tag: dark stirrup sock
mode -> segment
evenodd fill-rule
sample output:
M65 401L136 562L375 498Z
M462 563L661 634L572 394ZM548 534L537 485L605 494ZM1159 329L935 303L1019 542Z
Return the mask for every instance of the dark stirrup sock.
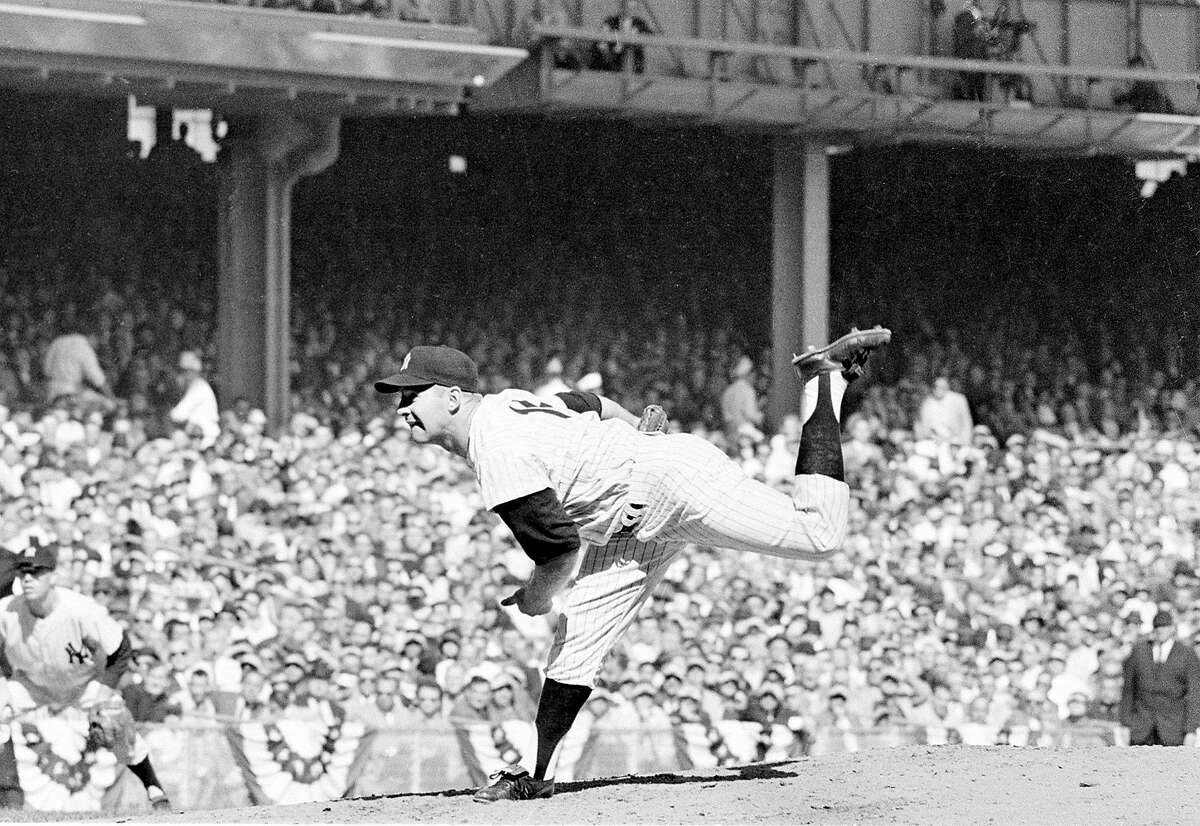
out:
M555 750L572 725L591 693L591 687L561 683L547 677L541 693L535 723L537 735L537 755L533 778L540 780L544 779Z
M796 466L796 475L824 475L844 482L844 469L841 442L840 424L833 409L831 395L829 373L818 376L818 394L816 407L808 420L803 425Z
M25 802L24 794L20 785L14 746L11 736L0 748L0 808L10 808L19 809L23 807Z
M144 787L148 788L152 786L156 786L162 789L162 786L150 761L148 756L138 763L129 765L130 770L142 783Z

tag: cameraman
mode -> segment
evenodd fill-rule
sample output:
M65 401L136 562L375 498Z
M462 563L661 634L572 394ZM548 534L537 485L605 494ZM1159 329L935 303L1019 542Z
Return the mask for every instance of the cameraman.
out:
M953 55L957 58L975 60L986 60L989 56L990 27L983 14L977 0L965 0L961 10L953 19ZM987 74L980 72L961 72L959 82L954 89L954 98L959 99L985 101L987 96Z

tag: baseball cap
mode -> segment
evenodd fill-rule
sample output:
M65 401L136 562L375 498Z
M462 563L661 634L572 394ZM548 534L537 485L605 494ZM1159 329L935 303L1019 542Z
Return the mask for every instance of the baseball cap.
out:
M387 394L399 392L402 388L426 385L457 386L468 392L475 392L478 382L478 368L471 358L459 350L442 345L434 346L416 346L406 355L399 372L373 384L377 392Z
M58 547L53 544L44 545L33 544L22 553L21 558L17 563L17 570L22 571L33 571L56 570L58 563Z
M1174 625L1174 617L1169 611L1161 610L1155 614L1152 623L1152 627L1156 628Z

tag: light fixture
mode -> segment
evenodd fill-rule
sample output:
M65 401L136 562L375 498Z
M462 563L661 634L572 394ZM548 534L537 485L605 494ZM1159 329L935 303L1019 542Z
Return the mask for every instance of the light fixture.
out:
M86 22L103 23L134 26L143 26L148 23L145 18L138 15L91 11L80 9L68 9L52 7L32 6L0 2L0 14L10 14Z

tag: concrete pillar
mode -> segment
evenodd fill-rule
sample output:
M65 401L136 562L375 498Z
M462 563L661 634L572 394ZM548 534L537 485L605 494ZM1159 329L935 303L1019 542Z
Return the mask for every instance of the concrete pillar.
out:
M276 113L231 121L219 157L219 220L218 235L219 297L217 343L219 392L224 405L242 396L264 411L273 427L286 422L289 412L290 225L292 188L300 178L323 171L337 158L340 146L340 119L335 116L302 120Z
M792 355L810 344L821 346L828 342L829 282L829 160L823 143L782 136L774 144L772 270L772 322L773 382L767 410L771 426L777 428L785 415L800 410L801 385L794 378L791 364Z

